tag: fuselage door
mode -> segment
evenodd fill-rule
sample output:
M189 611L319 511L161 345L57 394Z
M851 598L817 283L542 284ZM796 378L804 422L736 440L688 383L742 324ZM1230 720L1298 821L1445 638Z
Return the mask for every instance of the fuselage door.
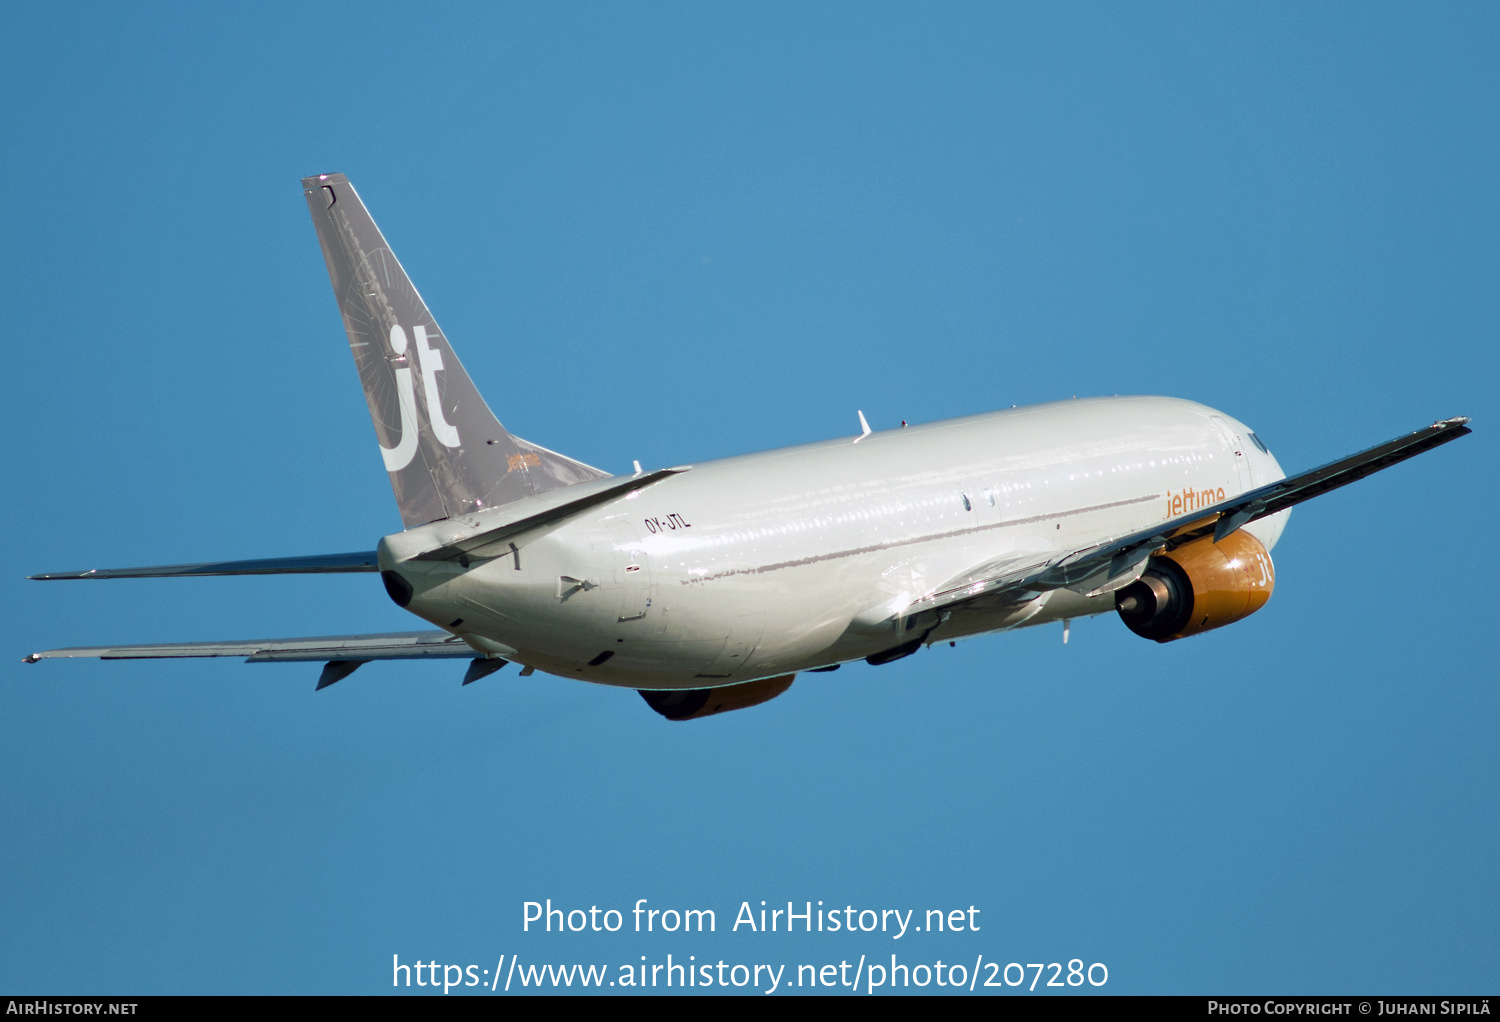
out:
M628 521L616 520L610 524L617 538L617 546L624 555L618 570L623 579L619 618L622 622L646 617L651 601L651 584L649 563L638 533Z
M638 533L632 524L622 519L615 519L606 523L606 533L595 546L601 561L599 568L612 583L619 595L618 621L629 621L644 618L648 612L651 601L651 573L647 555Z

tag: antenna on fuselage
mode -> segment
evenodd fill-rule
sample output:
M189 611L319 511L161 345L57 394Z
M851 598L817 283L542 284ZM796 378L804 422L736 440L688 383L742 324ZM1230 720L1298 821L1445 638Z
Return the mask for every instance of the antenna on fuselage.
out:
M855 439L855 443L867 436L871 434L872 431L862 411L858 409L857 413L861 428L861 436Z

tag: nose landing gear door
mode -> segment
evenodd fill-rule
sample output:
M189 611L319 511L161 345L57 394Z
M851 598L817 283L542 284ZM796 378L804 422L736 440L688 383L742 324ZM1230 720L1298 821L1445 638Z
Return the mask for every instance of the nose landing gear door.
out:
M616 519L606 523L605 533L594 540L600 563L600 568L618 595L618 621L642 620L647 614L651 604L651 573L645 549L635 528L627 521Z

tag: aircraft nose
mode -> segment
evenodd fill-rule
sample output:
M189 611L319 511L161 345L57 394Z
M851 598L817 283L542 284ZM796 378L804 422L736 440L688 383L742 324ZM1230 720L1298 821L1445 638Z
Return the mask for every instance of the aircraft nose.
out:
M1252 486L1259 487L1285 478L1285 474L1269 447L1253 430L1247 430L1246 435L1250 442L1246 455L1251 473Z

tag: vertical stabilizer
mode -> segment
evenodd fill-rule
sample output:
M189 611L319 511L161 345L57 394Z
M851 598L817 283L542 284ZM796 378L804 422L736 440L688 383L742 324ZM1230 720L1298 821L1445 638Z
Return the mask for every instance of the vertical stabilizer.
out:
M403 522L409 527L490 507L563 486L608 476L603 472L510 435L488 408L347 178L340 173L304 178L302 183Z

